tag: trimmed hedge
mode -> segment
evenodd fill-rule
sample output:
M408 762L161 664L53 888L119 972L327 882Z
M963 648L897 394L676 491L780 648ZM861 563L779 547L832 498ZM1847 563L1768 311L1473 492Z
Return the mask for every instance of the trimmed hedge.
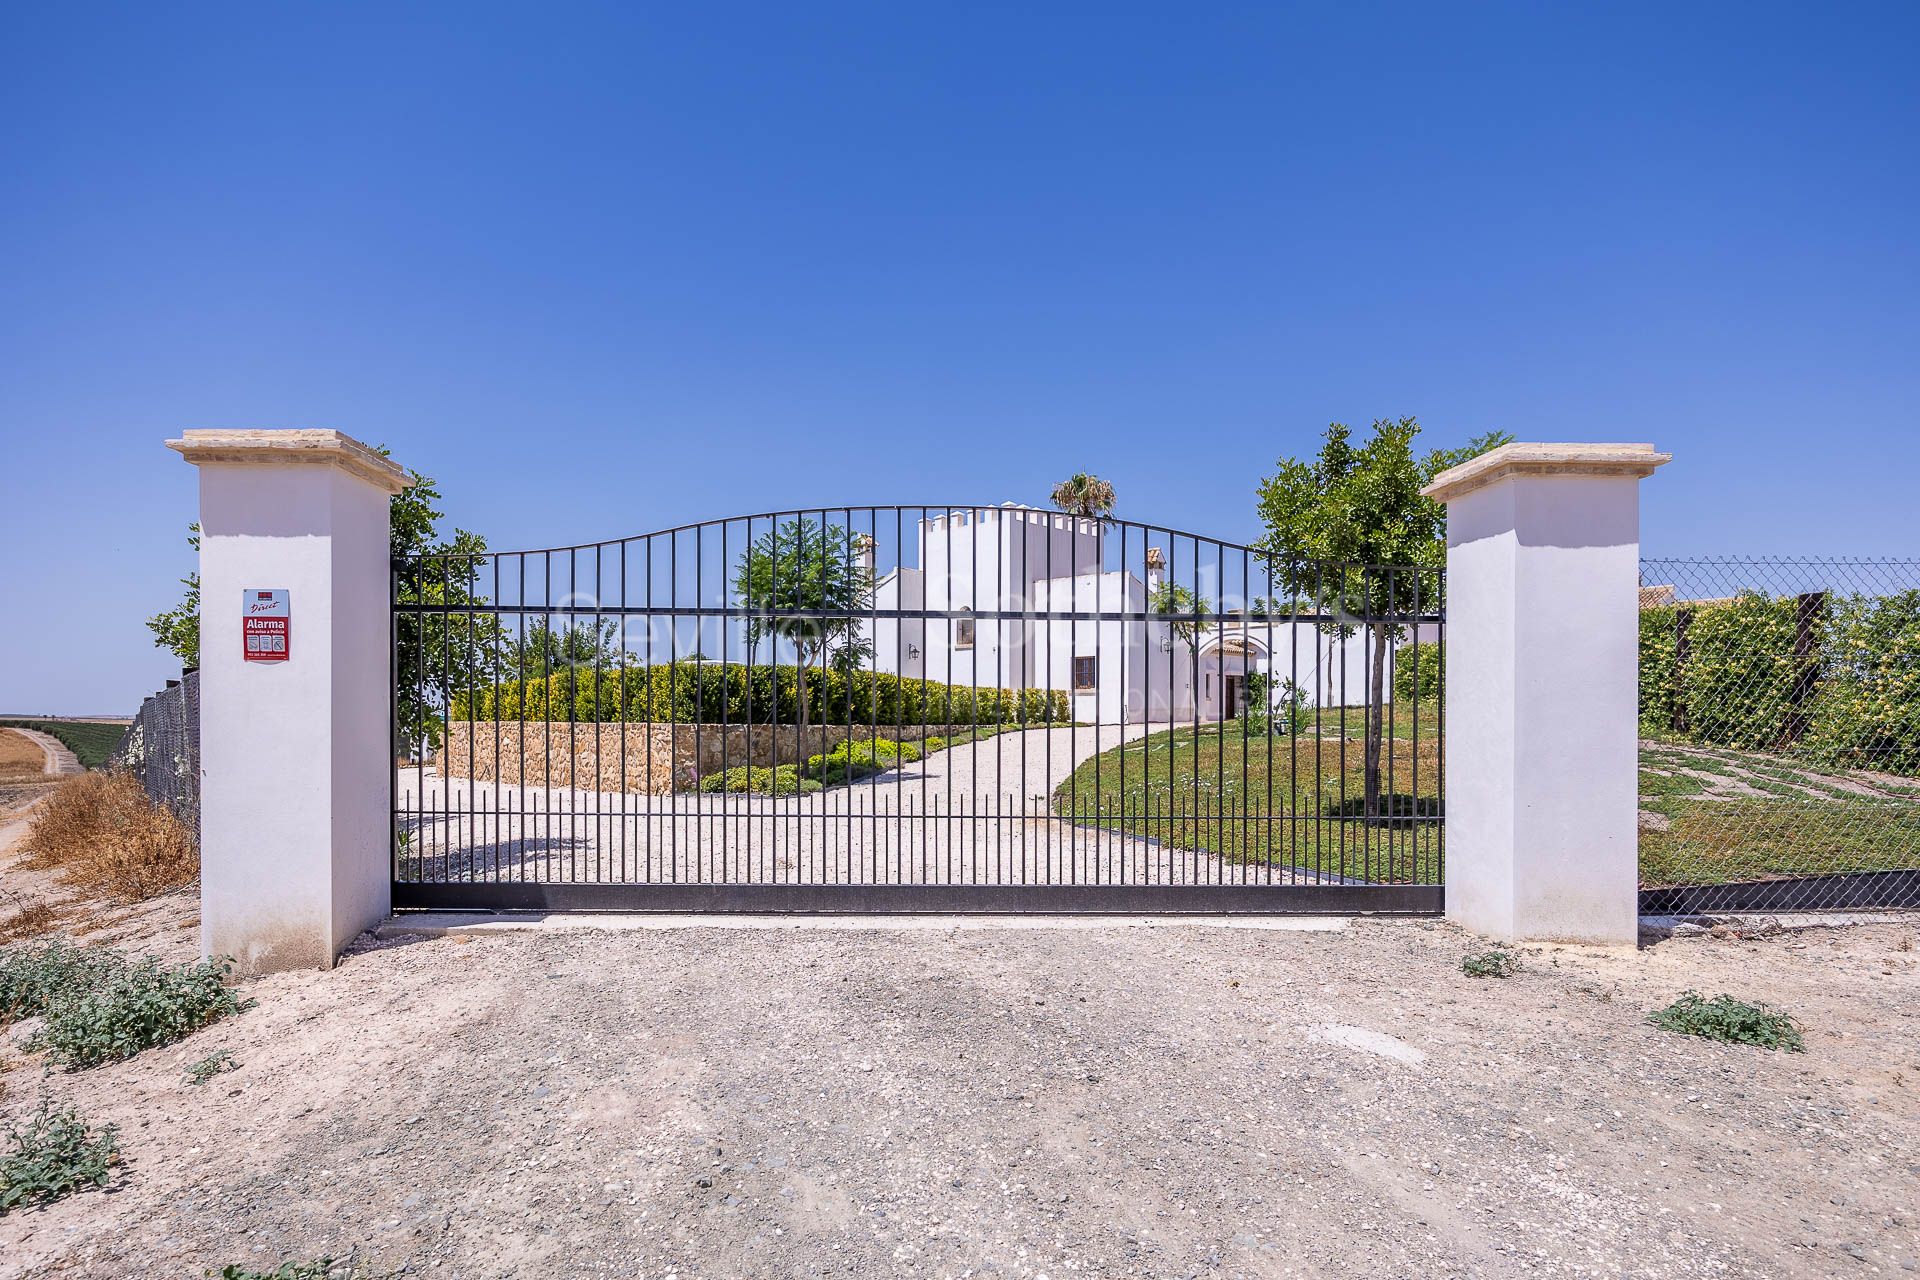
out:
M1797 600L1746 591L1726 602L1643 609L1640 616L1640 715L1642 735L1750 750L1785 750L1826 765L1920 776L1920 590L1888 596L1831 596L1813 627L1813 654L1806 659L1795 657ZM1803 673L1812 687L1799 711L1805 722L1795 734L1793 692ZM1679 613L1690 610L1685 665L1678 658Z
M1920 777L1920 590L1892 596L1837 598L1831 602L1829 630L1822 656L1823 677L1807 734L1809 748L1820 762Z
M797 723L797 669L791 665L769 666L684 662L599 671L581 667L453 695L453 719L560 722ZM862 670L853 672L811 669L807 673L812 725L1031 724L1070 722L1070 707L1066 692L1035 689L973 688Z

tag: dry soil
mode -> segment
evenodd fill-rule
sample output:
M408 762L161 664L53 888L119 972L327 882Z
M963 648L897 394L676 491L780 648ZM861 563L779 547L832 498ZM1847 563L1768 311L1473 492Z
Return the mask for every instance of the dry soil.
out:
M175 1046L85 1074L48 1076L18 1055L5 1111L17 1118L42 1090L120 1128L127 1161L113 1189L0 1219L0 1276L152 1277L351 1253L372 1272L466 1276L1692 1276L1890 1275L1920 1266L1920 1043L1914 925L1879 924L1757 938L1672 937L1637 952L1531 949L1512 980L1469 980L1456 967L1473 940L1433 921L1355 921L1323 933L1160 923L1099 927L584 931L370 941L333 972L276 975L248 985L258 1007ZM1808 1052L1788 1055L1677 1037L1648 1026L1644 1015L1689 987L1768 1001L1804 1020ZM198 1088L183 1082L184 1067L222 1050L239 1066Z

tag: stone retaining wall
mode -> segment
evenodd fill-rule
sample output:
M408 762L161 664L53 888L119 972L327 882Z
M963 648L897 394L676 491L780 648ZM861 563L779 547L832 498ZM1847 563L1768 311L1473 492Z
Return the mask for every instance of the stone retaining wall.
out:
M694 788L701 776L735 766L798 763L852 736L916 741L925 734L942 735L967 731L971 726L882 727L808 726L805 751L801 752L796 725L753 725L480 721L450 723L445 747L436 761L444 776L540 787L661 794Z

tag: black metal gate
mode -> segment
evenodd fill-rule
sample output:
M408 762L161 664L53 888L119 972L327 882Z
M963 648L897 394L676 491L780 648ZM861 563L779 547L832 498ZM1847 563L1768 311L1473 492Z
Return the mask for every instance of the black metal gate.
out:
M571 548L419 558L394 565L394 905L399 908L780 911L1418 912L1441 908L1443 583L1438 567L1313 564L1153 525L1012 505L819 508L743 516Z

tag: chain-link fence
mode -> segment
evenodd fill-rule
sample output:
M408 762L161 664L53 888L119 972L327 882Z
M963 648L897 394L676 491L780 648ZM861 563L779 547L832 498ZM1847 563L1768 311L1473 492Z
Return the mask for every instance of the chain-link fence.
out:
M169 809L192 828L198 841L200 798L199 679L197 671L187 671L179 681L170 681L164 690L147 698L126 734L107 761L107 767L128 772L138 779L149 798Z
M1640 614L1640 857L1643 911L1656 913L1760 912L1920 907L1920 560L1708 558L1642 560Z

